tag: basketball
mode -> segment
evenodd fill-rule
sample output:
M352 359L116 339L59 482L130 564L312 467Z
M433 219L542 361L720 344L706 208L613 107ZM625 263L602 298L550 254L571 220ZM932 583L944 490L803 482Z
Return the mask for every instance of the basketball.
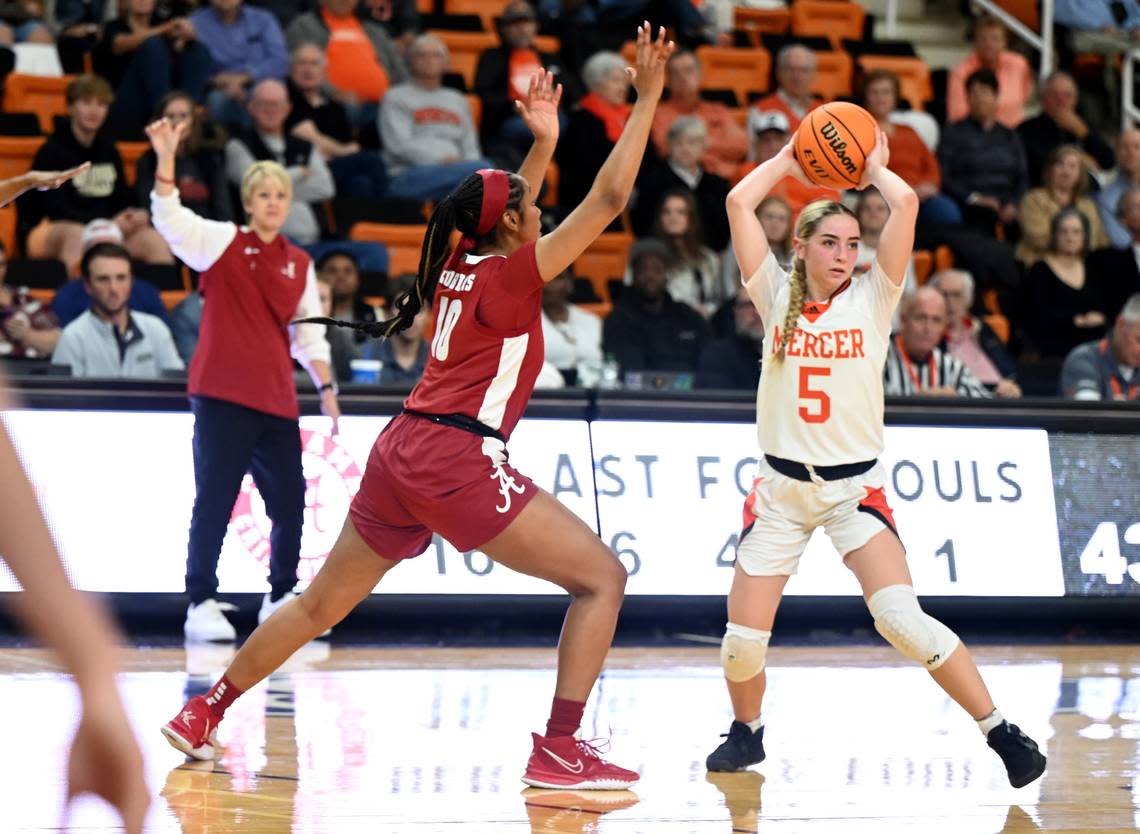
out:
M797 129L794 147L795 156L810 181L818 185L842 190L857 186L863 174L866 156L873 149L877 135L877 123L873 116L860 106L845 102L833 102L818 107L810 112Z

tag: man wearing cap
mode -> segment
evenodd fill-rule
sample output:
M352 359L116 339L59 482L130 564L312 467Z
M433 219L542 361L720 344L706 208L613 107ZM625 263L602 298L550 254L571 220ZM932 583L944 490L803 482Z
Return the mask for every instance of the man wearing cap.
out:
M696 54L688 50L675 52L667 64L667 86L670 96L660 104L655 115L652 131L653 142L662 158L668 154L667 133L671 124L680 116L687 115L696 116L704 122L707 130L707 145L700 161L704 169L729 181L734 179L741 164L745 161L749 148L748 134L724 104L701 99L701 66Z
M780 110L758 111L754 109L749 114L749 129L752 137L751 160L742 164L733 180L734 184L760 164L774 157L789 141L790 125L788 116ZM841 200L841 192L826 187L807 185L792 177L785 177L768 193L784 198L792 209L793 220L808 203L818 200Z
M526 0L514 0L506 6L497 22L500 45L486 50L480 56L476 71L474 88L482 103L480 134L483 147L489 149L503 144L524 154L529 148L533 136L515 109L515 101L525 100L531 79L540 69L554 73L557 83L567 84L573 77L564 77L560 55L538 51L534 43L538 28L535 11ZM566 127L566 115L560 110L559 117L563 132ZM578 90L564 90L565 95L575 99Z
M180 371L184 369L167 326L157 317L131 310L128 302L132 282L130 254L119 244L100 243L87 250L81 261L83 284L89 296L91 308L64 328L53 356L52 364L70 367L73 377L111 377L156 378L167 370Z

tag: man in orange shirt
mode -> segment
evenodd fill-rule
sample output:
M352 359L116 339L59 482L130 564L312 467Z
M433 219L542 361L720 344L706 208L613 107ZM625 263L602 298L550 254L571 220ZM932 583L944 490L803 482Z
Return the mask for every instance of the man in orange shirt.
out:
M789 140L789 120L787 115L779 110L760 111L752 110L749 115L749 126L752 137L752 159L741 166L733 180L734 184L760 164L774 157ZM819 186L806 185L791 177L785 177L768 194L781 197L789 204L794 218L808 204L817 200L841 200L841 193L837 190Z
M950 123L962 120L969 115L966 86L966 79L978 69L988 68L997 76L998 96L997 122L1011 129L1016 129L1023 119L1024 108L1034 88L1033 73L1028 62L1022 55L1007 49L1007 32L1001 21L994 17L982 16L975 21L974 50L950 72L947 87L946 122Z
M302 44L315 44L326 52L327 78L333 97L346 107L354 124L360 127L376 122L379 104L390 86L408 81L408 69L398 49L385 30L374 22L361 20L354 15L356 0L320 0L320 9L297 16L286 32L286 40L291 52Z
M707 146L700 163L706 170L730 181L734 179L742 162L746 159L749 143L746 131L736 120L730 110L721 103L702 100L700 95L701 83L701 66L695 54L687 49L674 53L667 65L667 86L670 97L659 105L653 122L652 137L659 154L664 158L668 152L666 137L670 126L677 117L684 115L696 116L704 122L707 130Z
M790 44L780 49L776 58L776 69L777 91L754 102L750 115L770 111L779 111L787 118L789 132L794 132L807 113L823 101L811 93L816 77L817 60L813 51L800 44Z

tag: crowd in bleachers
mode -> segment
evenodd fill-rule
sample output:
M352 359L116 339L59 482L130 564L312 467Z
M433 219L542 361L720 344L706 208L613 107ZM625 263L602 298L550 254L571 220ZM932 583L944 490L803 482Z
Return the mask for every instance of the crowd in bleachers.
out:
M94 246L125 253L128 306L147 318L130 333L114 331L121 375L158 375L178 366L127 360L158 326L170 331L182 364L191 360L202 303L193 271L178 263L148 218L156 159L143 140L144 125L156 116L188 123L175 168L182 202L207 219L241 219L237 185L253 161L273 158L289 170L295 197L283 232L313 255L328 313L340 318L376 319L417 269L423 226L432 204L481 167L518 168L531 139L515 108L536 70L549 69L563 86L560 144L539 200L548 229L582 200L629 114L629 35L644 16L668 24L679 42L633 199L622 216L543 297L547 355L554 383L591 384L615 365L629 383L660 387L754 388L763 329L740 289L723 202L732 184L780 150L812 107L834 98L858 101L877 119L891 146L891 166L922 200L914 256L885 374L888 394L936 393L985 397L1029 394L1136 399L1140 375L1140 276L1140 130L1121 128L1109 95L1082 102L1082 88L1111 90L1114 69L1101 57L1140 28L1140 5L1102 2L1056 5L1063 69L1042 80L996 18L973 20L971 52L954 68L929 68L906 41L875 41L863 7L845 0L795 0L787 7L684 0L350 0L139 0L57 0L50 19L36 0L23 0L0 15L0 71L7 71L0 123L0 175L92 162L88 170L56 192L30 192L0 214L5 280L0 282L0 357L67 365L73 374L86 373L67 331L103 309L89 269ZM785 267L792 261L794 217L811 200L842 199L857 211L864 235L858 270L869 269L888 208L875 192L839 192L786 179L757 210L773 252ZM423 367L433 322L426 316L400 339L381 344L330 331L337 376L407 385ZM1069 7L1106 6L1105 24L1089 24ZM1079 381L1065 360L1099 369L1100 382Z

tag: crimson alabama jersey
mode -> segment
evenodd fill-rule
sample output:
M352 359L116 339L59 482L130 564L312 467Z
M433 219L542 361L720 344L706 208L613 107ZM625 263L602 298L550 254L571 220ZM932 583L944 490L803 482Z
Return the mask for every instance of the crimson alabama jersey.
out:
M887 277L876 260L866 272L847 281L825 302L806 303L782 361L773 356L773 348L787 312L791 286L788 273L781 269L770 252L756 273L744 283L764 322L763 367L757 395L758 438L763 452L807 464L829 466L874 459L882 453L884 409L883 370L889 344L892 313L904 290Z
M508 257L456 252L443 267L434 297L433 314L435 326L425 373L404 404L407 409L436 414L465 414L508 437L524 411L544 359L544 346L541 322L541 291L544 283L538 271L534 243L527 244Z

